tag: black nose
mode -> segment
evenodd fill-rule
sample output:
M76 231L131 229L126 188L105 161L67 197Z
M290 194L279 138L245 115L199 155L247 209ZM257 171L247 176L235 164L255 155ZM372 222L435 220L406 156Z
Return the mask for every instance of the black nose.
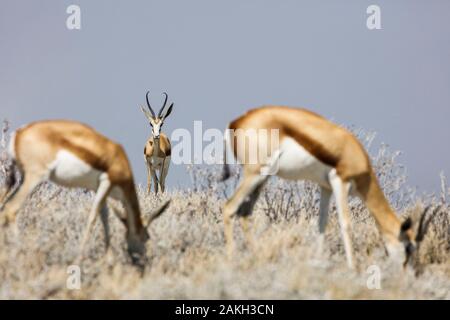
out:
M145 265L147 261L145 254L133 252L129 252L129 255L131 259L131 263L135 266L139 268L143 268Z

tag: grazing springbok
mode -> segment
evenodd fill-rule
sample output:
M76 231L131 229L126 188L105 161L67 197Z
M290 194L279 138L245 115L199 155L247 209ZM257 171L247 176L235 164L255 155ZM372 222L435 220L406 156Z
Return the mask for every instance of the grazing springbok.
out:
M138 262L145 257L145 244L149 237L146 227L167 208L168 202L149 215L149 220L145 225L141 219L141 213L137 196L131 168L125 152L122 146L110 140L86 125L77 122L62 120L51 120L31 123L19 129L12 134L9 144L9 152L11 160L7 170L6 183L6 190L0 201L6 224L14 222L17 212L22 206L26 198L41 182L48 180L66 187L79 187L96 191L94 202L89 215L87 227L82 239L78 260L81 258L91 230L98 214L101 213L101 219L104 229L107 249L109 245L108 211L106 201L108 196L121 202L126 214L113 210L126 227L126 238L128 246L128 252L134 264ZM16 183L15 175L16 167L22 176L19 186L13 190Z
M152 129L152 136L147 141L144 148L144 158L147 169L147 193L150 193L151 187L151 179L153 179L155 195L160 187L162 193L165 191L165 182L170 163L171 155L171 147L169 138L165 134L161 132L161 128L163 125L165 120L170 114L173 107L173 102L169 107L165 113L163 114L164 109L167 103L168 97L167 93L164 93L165 97L165 101L158 114L157 117L150 104L148 96L149 92L146 95L146 100L149 111L142 107L141 108L146 117L147 118ZM159 179L157 176L156 171L159 171Z
M235 214L241 218L243 230L247 237L247 241L251 241L247 224L247 218L251 213L262 187L271 173L285 179L296 180L308 180L318 183L321 188L321 195L319 221L320 242L322 243L327 222L330 198L333 192L336 199L339 220L348 266L353 269L352 243L350 236L350 219L348 201L349 194L357 196L363 200L373 216L386 242L388 253L397 256L405 249L407 261L416 247L416 241L423 239L424 225L422 218L416 238L412 229L412 220L408 219L402 223L389 204L378 183L368 155L358 140L347 130L312 112L302 109L278 106L267 106L251 110L229 124L225 138L235 157L243 166L243 179L234 194L224 205L223 216L228 256L233 254L233 230L231 218ZM223 176L223 181L231 175L225 160ZM267 132L276 132L271 136ZM223 158L226 158L226 146Z

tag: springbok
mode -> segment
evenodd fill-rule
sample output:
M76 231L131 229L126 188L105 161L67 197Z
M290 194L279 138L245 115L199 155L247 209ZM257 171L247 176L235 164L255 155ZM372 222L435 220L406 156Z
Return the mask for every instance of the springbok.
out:
M232 216L236 215L243 218L241 222L247 241L251 241L247 223L247 218L251 213L262 187L272 172L281 178L293 180L308 180L318 183L321 188L319 223L320 242L322 243L327 222L330 198L333 192L336 199L339 220L348 266L353 269L352 243L349 235L350 225L348 195L355 195L363 200L371 213L385 239L388 252L396 255L402 251L402 243L406 254L406 263L416 246L416 242L422 237L424 231L421 225L415 239L410 217L402 223L389 204L378 183L368 155L358 140L347 130L308 110L278 106L267 106L251 110L229 124L225 138L226 143L231 147L235 158L243 165L243 179L234 194L226 203L223 209L224 228L228 255L231 256L234 250ZM230 176L229 168L225 160L223 176L223 181ZM248 161L257 153L256 161ZM272 130L277 134L267 135ZM224 157L226 161L226 150L225 146Z
M146 117L147 118L152 129L152 136L147 141L144 148L144 158L147 169L147 193L150 193L151 185L151 179L153 179L155 195L158 193L158 189L160 186L161 192L165 192L165 181L169 168L171 156L171 147L169 138L165 134L161 132L161 128L163 125L165 120L170 114L173 107L173 102L169 107L167 111L163 114L164 109L167 103L168 95L164 91L165 101L158 114L157 117L150 104L148 96L149 92L146 95L146 100L149 111L142 107L141 108ZM157 176L156 171L159 170L159 179Z
M0 211L4 211L5 224L14 222L17 212L22 206L28 195L44 180L49 180L57 184L67 187L80 187L96 191L95 197L81 244L78 259L82 258L83 251L97 216L100 212L105 234L106 249L109 245L108 213L106 201L108 196L121 202L125 211L125 216L114 209L115 213L125 225L128 251L133 263L138 263L145 255L145 244L149 237L146 227L167 208L169 201L149 215L149 220L145 225L141 219L141 213L137 196L131 168L125 152L121 145L115 143L88 126L77 122L62 120L51 120L31 123L15 131L11 136L8 149L11 159L7 169L6 184L6 191L0 199L1 206ZM13 190L16 180L15 175L16 167L22 176L19 186Z

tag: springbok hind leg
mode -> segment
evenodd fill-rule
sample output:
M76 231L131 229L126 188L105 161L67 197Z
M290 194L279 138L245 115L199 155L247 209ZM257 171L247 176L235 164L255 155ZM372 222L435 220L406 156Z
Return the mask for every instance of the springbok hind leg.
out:
M24 175L22 185L17 188L8 198L5 203L3 209L5 219L3 224L7 225L14 222L18 211L22 206L28 195L32 193L34 189L38 186L41 181L45 179L44 174L38 174L30 172Z
M349 234L351 227L350 214L348 204L348 195L350 187L350 183L342 180L334 169L330 173L330 183L332 187L334 195L335 195L338 214L341 231L345 249L347 262L349 268L352 269L354 268L353 256L352 251L352 244L351 239Z
M252 209L250 205L256 201L257 196L252 195L261 185L267 178L267 176L262 176L255 174L244 176L243 180L233 195L227 202L224 207L223 212L224 231L228 257L231 258L234 250L233 229L233 221L230 219L240 210L240 216L244 215L244 209ZM251 210L246 213L247 218L251 214ZM243 210L239 208L245 203ZM247 231L243 231L248 233L248 227ZM246 227L244 222L244 228Z
M265 179L257 185L255 189L244 201L238 209L237 214L240 218L241 225L246 241L247 247L253 252L255 247L253 236L251 230L249 218L253 211L254 206L264 185Z
M163 161L161 168L160 177L160 182L161 192L164 193L165 191L165 181L167 176L170 163L170 157L166 157Z
M114 263L114 259L111 248L110 243L110 233L109 214L111 209L115 215L120 213L115 212L114 208L110 207L111 202L107 204L107 200L105 200L103 205L100 210L100 216L103 227L104 235L105 246L105 250L103 258L106 261L107 265L113 265Z
M109 212L107 203L104 201L103 205L100 210L100 216L103 227L104 235L105 247L105 251L108 252L110 244L110 232L109 219L108 221L109 216Z
M81 242L79 254L76 260L77 262L81 262L83 255L84 250L86 245L89 238L90 233L93 226L96 218L102 208L102 207L106 205L106 199L111 188L111 182L107 176L101 176L99 186L88 218L88 222Z
M323 247L325 239L325 232L328 220L329 208L330 199L332 194L331 190L323 187L321 189L320 207L319 212L319 219L318 223L319 231L318 248L317 253L318 256L322 255L323 251Z

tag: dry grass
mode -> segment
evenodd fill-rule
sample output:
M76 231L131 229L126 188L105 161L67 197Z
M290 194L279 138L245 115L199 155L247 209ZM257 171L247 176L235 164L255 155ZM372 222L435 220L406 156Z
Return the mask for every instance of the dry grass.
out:
M77 255L79 242L93 197L93 192L63 189L51 184L44 184L32 195L18 215L18 235L11 227L0 229L0 299L84 298L89 299L174 299L178 298L199 299L203 298L218 299L265 298L282 299L418 299L450 299L450 247L448 190L443 177L442 194L438 197L415 197L404 185L404 174L396 163L394 155L383 146L373 159L385 190L396 207L406 216L420 210L420 203L440 203L444 207L435 217L420 250L421 273L417 276L412 268L402 271L388 259L373 220L363 206L356 200L352 200L353 239L359 270L350 272L347 268L334 207L331 213L326 235L326 244L323 254L317 255L317 236L318 189L310 183L288 183L272 178L257 204L252 218L255 247L252 251L246 248L240 228L236 228L235 235L239 250L231 261L225 256L221 207L238 178L221 185L216 182L217 168L190 168L192 175L196 177L192 190L173 191L159 198L145 195L141 187L138 194L145 213L167 198L172 198L172 204L166 213L151 226L148 246L149 262L143 275L129 263L125 253L124 228L112 215L112 252L105 255L100 222L96 224L83 267L81 290L66 289L67 267ZM381 290L369 290L366 285L369 275L366 271L370 265L377 265L381 270Z

